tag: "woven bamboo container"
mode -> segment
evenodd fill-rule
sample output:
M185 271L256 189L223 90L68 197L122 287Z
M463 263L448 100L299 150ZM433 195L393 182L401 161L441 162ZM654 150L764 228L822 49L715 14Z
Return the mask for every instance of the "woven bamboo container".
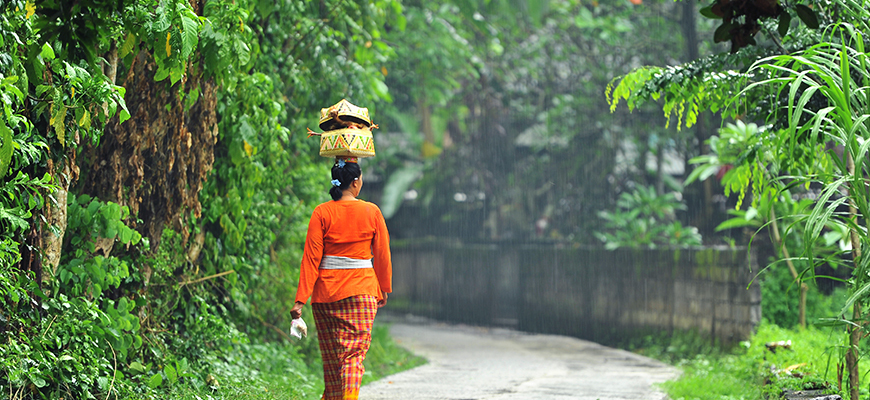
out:
M352 104L345 99L343 99L331 107L321 109L320 128L325 132L319 134L309 131L309 135L321 135L320 155L326 157L355 157L359 158L376 156L373 136L371 130L378 126L372 124L367 108L359 107Z
M358 129L344 128L325 132L321 134L320 155L326 157L357 157L359 158L375 156L375 150L373 137L369 128Z

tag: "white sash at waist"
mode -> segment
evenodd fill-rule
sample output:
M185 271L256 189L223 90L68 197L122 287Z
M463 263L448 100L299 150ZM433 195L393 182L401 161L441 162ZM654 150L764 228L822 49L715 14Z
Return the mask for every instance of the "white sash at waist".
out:
M334 256L323 256L319 269L355 269L374 268L371 259L355 259L346 257Z

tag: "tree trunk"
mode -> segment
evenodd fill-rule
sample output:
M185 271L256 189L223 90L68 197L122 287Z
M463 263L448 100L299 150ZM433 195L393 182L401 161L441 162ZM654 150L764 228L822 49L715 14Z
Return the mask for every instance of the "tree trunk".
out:
M152 56L143 50L134 59L122 83L127 89L126 103L132 117L121 125L116 118L109 123L99 146L90 149L87 168L90 172L84 182L83 191L102 200L112 201L129 207L132 215L142 223L135 228L150 239L155 249L165 226L182 233L185 242L189 235L187 219L191 212L198 218L202 209L197 196L214 161L214 145L217 139L216 86L213 81L204 79L193 62L189 63L186 77L172 88L166 81L154 82L154 74L157 69ZM200 91L199 99L185 111L185 97L196 88Z
M55 167L52 161L48 162L49 171L56 178L55 183L58 187L57 191L50 195L52 199L46 201L44 210L45 224L41 228L41 249L43 257L41 276L42 283L48 283L57 271L62 253L62 246L67 226L67 204L69 188L78 179L79 171L76 161L74 149L68 149L65 157L59 162L63 165Z
M424 135L424 142L420 149L421 155L424 159L432 157L438 154L439 150L437 150L431 116L432 112L424 94L417 102L417 109L421 119L421 129Z

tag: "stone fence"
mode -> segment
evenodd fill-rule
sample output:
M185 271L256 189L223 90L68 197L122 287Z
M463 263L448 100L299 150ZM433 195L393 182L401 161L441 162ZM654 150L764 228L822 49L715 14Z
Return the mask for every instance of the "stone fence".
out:
M728 344L748 338L761 318L761 299L759 285L752 279L759 269L744 248L653 249L622 249L611 251L595 247L570 247L554 245L488 244L483 245L428 243L408 244L395 242L392 247L393 265L393 290L388 307L390 311L411 313L447 321L477 325L513 327L523 331L568 335L603 343L614 343L623 339L653 332L681 330L694 330Z

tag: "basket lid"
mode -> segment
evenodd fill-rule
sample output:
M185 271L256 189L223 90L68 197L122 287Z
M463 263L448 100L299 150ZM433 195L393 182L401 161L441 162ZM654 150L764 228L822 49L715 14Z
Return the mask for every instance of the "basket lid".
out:
M322 108L321 113L319 126L322 130L327 131L347 127L346 122L355 122L368 127L372 125L367 108L355 106L344 98L334 105L328 108Z

